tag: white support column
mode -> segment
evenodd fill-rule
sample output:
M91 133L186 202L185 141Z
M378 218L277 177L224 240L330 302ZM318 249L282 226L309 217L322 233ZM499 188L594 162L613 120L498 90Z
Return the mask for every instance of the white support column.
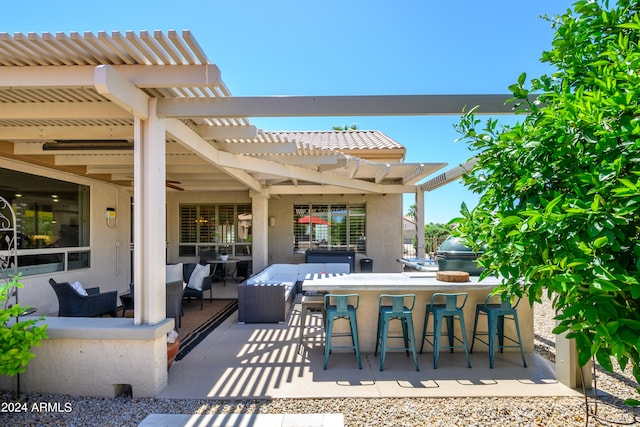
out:
M265 191L259 193L250 190L250 195L252 199L252 226L253 234L252 253L253 271L257 272L265 268L269 265L268 250L268 206L269 194Z
M165 158L166 148L165 125L164 120L158 118L156 114L157 99L151 98L149 102L149 120L141 120L136 117L134 123L134 258L134 277L135 291L134 298L135 310L134 321L135 325L146 324L153 325L165 319L166 315L165 265L166 261L166 193L165 187L166 169Z
M416 218L415 216L416 230L417 252L416 256L419 258L425 258L425 237L424 202L424 193L419 186L416 186L416 212L415 210Z

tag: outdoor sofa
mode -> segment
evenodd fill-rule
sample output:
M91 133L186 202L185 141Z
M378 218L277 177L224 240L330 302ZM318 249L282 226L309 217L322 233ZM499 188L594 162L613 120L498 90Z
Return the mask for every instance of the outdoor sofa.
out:
M308 274L327 273L351 273L351 267L350 263L303 263L299 264L273 264L238 285L238 320L239 324L250 323L285 323L295 295L301 291L301 283Z

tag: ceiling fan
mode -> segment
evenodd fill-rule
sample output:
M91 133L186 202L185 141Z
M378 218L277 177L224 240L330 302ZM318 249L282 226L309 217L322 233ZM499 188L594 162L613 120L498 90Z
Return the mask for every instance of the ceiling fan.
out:
M165 183L168 188L171 188L180 191L184 191L184 188L183 188L176 184L181 184L181 182L180 181L166 180L166 182Z
M180 191L184 191L184 187L183 189L182 187L178 185L182 183L180 181L170 180L165 180L165 183L166 187ZM129 177L132 178L133 180L133 177Z

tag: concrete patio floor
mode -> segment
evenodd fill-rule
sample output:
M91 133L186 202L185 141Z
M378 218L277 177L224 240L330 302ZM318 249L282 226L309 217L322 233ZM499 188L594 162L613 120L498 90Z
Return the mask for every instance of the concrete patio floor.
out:
M433 369L433 352L418 354L420 371L416 371L411 358L403 352L388 353L384 371L379 371L379 357L369 353L362 354L362 370L358 369L354 352L335 352L331 354L327 370L323 370L323 334L320 315L315 313L308 318L303 348L298 348L298 333L300 307L297 303L292 310L287 324L237 324L237 312L214 331L182 360L174 362L169 372L169 385L156 397L172 399L225 399L323 398L432 397L492 397L581 396L579 392L556 382L554 364L535 353L525 354L528 366L523 368L519 352L508 352L496 354L495 369L489 369L487 352L477 352L471 355L472 368L467 368L463 353L441 352L438 369ZM223 293L232 293L234 286L227 286Z

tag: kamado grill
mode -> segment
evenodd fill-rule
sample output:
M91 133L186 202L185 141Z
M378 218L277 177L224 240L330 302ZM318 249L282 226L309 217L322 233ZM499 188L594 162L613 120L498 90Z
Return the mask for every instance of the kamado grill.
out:
M477 264L477 259L482 255L483 251L473 252L472 249L464 244L462 239L450 236L442 243L436 253L436 257L439 271L458 271L467 272L472 276L478 276L485 269Z

